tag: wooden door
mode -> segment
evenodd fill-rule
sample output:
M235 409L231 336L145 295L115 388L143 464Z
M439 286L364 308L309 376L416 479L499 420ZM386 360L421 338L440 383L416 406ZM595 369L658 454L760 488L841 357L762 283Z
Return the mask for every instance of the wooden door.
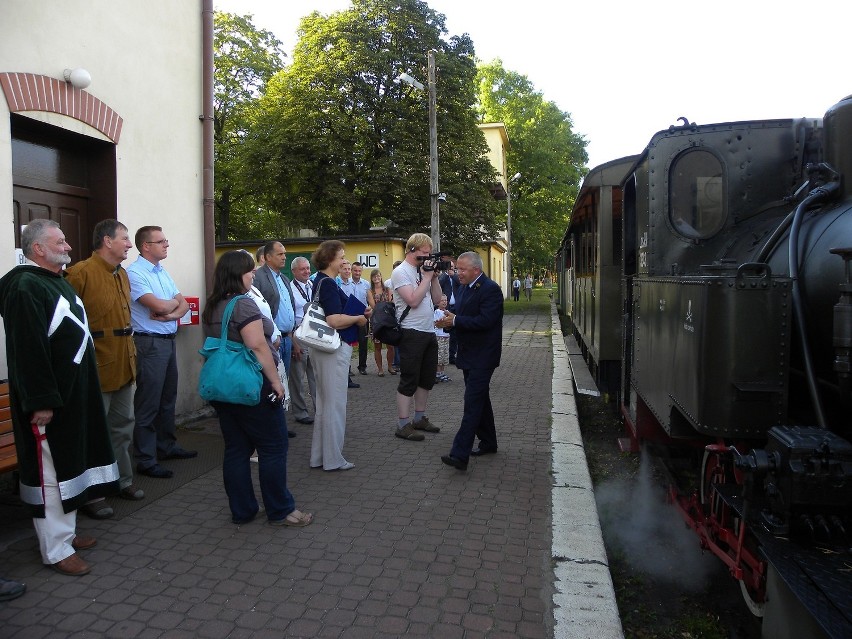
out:
M15 236L15 246L20 247L20 237L21 227L36 219L50 219L58 222L72 249L71 254L72 263L88 257L91 251L90 225L88 217L88 197L35 188L14 184L13 189L13 201Z

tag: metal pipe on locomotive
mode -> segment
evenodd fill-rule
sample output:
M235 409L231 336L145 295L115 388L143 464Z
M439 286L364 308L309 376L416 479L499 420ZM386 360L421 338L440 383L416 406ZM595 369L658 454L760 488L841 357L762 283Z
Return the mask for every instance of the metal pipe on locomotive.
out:
M643 153L593 169L581 191L557 261L564 275L557 302L571 320L577 341L599 384L617 398L634 450L643 443L665 451L667 459L693 460L693 480L674 480L670 493L688 526L698 534L701 545L722 559L739 582L752 612L763 615L764 637L852 637L852 331L852 95L830 108L822 119L769 120L697 125L686 120L654 135ZM612 299L621 299L614 313Z

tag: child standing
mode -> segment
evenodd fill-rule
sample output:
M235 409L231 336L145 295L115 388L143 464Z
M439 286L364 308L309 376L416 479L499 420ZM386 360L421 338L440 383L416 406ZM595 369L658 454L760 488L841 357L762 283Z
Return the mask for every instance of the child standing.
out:
M449 362L449 343L450 335L442 328L435 328L438 345L438 362L436 376L436 382L447 382L452 381L450 377L445 374L445 367ZM448 300L446 295L442 295L438 305L434 312L434 319L437 321L444 318L444 312L447 308L448 304Z

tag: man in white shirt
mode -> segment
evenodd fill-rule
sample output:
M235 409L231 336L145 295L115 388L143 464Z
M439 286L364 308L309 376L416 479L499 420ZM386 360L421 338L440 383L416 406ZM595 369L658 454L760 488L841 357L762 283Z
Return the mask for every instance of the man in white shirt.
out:
M315 403L316 391L316 385L314 371L308 347L300 344L300 349L294 352L289 379L289 384L291 408L297 422L304 424L312 424L315 420L309 414L304 393L304 380L306 375L311 396ZM313 292L313 283L310 279L311 271L310 262L305 257L299 256L292 261L291 268L293 279L290 284L295 302L295 325L296 329L302 323L304 316L304 307L311 300Z
M430 236L422 233L414 233L407 242L405 260L393 271L392 280L397 317L401 319L403 338L397 349L400 353L400 380L397 391L398 423L395 436L412 441L421 441L425 438L421 431L437 433L441 429L431 423L425 415L429 393L434 386L437 367L438 346L434 328L434 309L443 294L431 263L427 259L433 247ZM414 397L414 420L410 421L410 404Z
M355 291L354 285L351 279L352 268L351 263L346 260L344 260L341 265L336 281L340 289L347 295L353 295ZM360 384L353 382L351 378L352 373L350 364L348 376L348 388L360 388Z
M352 264L351 271L352 278L351 280L352 294L367 307L367 293L370 287L369 283L362 279L363 265L357 261ZM358 371L361 375L367 375L366 366L368 351L367 326L359 326L359 337L358 341L359 357Z

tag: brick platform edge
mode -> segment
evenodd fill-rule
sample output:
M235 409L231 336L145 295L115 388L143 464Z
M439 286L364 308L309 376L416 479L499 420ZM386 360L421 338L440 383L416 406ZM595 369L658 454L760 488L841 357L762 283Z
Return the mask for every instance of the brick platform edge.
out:
M597 512L595 498L578 421L573 381L556 308L551 304L552 327L551 331L553 362L551 430L553 487L552 492L552 556L555 577L553 601L555 626L554 639L624 639Z

